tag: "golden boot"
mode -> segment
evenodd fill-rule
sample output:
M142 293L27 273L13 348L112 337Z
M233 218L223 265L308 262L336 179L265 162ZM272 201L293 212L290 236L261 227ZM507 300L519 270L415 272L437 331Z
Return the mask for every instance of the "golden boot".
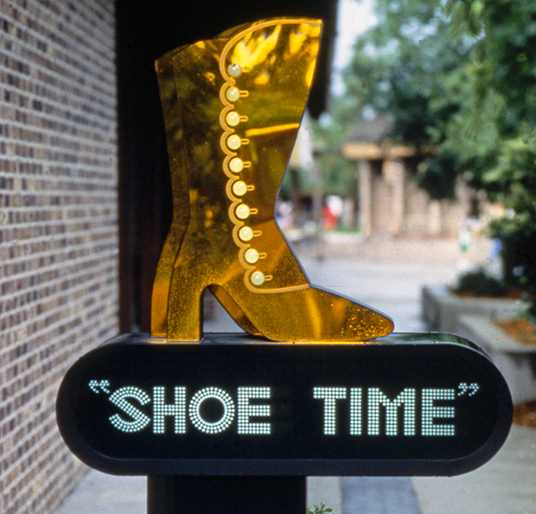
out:
M165 121L173 191L174 217L159 263L153 293L151 335L179 341L196 341L202 338L202 293L208 287L239 325L250 333L278 341L359 341L387 335L393 330L393 323L389 318L349 299L311 285L274 221L274 207L278 190L299 129L313 75L322 24L315 20L284 18L264 21L232 29L214 39L183 47L168 53L156 62Z

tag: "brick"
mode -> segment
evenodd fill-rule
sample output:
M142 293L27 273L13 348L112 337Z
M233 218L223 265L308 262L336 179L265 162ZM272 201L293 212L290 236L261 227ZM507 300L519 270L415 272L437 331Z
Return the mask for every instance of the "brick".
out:
M118 329L118 240L115 39L113 0L87 0L83 2L32 0L0 0L0 211L0 512L11 514L50 514L84 475L86 469L65 447L56 427L54 402L59 383L70 364L82 354L116 334Z

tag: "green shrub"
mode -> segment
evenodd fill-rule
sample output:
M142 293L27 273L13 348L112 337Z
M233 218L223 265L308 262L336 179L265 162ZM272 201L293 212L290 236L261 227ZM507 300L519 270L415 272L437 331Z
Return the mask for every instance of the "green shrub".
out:
M480 268L478 270L474 270L463 274L458 278L458 282L454 290L458 294L468 293L476 297L488 296L489 297L496 297L505 296L507 293L507 288L501 280L491 276L484 270L484 269Z
M324 503L322 501L320 505L320 506L316 505L315 504L313 508L309 507L307 509L307 514L329 514L333 513L331 508L326 508Z

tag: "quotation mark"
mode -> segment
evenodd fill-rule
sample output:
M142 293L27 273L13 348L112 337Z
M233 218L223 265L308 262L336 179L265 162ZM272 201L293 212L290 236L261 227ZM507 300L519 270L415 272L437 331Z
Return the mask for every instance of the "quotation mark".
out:
M101 393L100 392L99 388L104 392L107 394L110 394L110 389L109 391L110 384L108 380L103 380L99 381L95 380L90 380L89 385L90 389L97 394Z
M479 389L479 385L475 383L468 384L464 382L465 383L460 383L458 387L458 396L462 396L466 394L470 397L474 395Z

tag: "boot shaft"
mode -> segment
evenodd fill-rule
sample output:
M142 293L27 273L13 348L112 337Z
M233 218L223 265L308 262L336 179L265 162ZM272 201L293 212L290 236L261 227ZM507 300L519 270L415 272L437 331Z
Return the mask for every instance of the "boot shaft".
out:
M232 220L238 205L244 204L257 211L251 222L257 224L272 220L275 200L302 118L313 74L320 34L320 22L276 21L248 25L245 30L229 31L223 37L186 46L169 53L157 61L157 67L167 133L176 212L183 212L189 203L189 222L200 228L208 225L231 226L243 223L244 218Z
M311 83L318 49L321 23L313 20L279 19L264 21L230 30L215 39L180 48L164 56L157 63L170 157L174 204L173 223L158 266L153 294L152 334L174 340L193 341L202 338L202 319L201 298L205 289L209 287L238 324L249 333L277 340L318 341L347 341L384 335L392 329L392 321L348 299L311 286L274 220L274 207L278 190L298 132Z

